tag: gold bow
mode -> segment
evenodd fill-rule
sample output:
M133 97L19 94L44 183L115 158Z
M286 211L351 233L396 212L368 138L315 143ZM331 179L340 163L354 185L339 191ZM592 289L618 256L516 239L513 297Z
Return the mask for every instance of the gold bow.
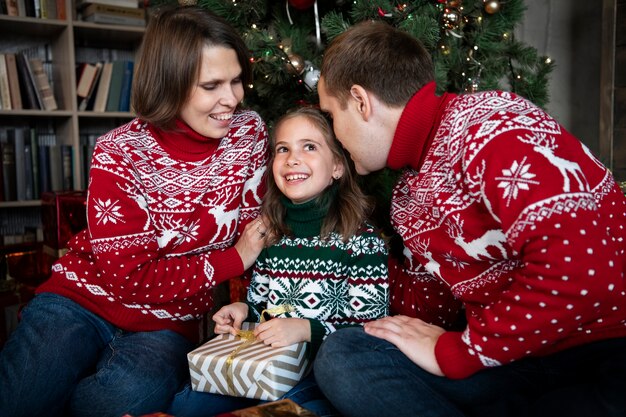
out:
M233 373L232 364L237 354L238 354L244 349L255 342L254 330L245 330L239 329L236 336L243 340L243 343L241 344L230 353L226 360L227 370L227 378L229 395L237 395L235 392L233 380ZM295 308L290 305L286 304L263 310L261 313L260 323L266 321L265 317L266 315L273 316L295 311Z

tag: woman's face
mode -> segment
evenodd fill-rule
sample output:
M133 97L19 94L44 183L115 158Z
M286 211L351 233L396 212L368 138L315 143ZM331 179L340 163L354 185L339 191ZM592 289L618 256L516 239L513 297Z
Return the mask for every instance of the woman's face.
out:
M185 123L198 133L209 138L220 139L228 133L231 119L238 104L244 98L244 89L241 78L242 70L236 52L232 49L221 46L205 46L203 50L201 67L197 83L191 90L190 96L181 110L180 117Z

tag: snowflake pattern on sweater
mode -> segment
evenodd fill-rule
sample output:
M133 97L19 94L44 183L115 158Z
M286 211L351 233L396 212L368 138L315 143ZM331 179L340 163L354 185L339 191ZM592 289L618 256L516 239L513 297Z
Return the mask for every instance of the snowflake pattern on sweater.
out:
M160 131L137 119L106 134L98 139L92 160L87 207L88 229L80 233L70 242L69 252L54 265L52 277L37 291L54 292L68 297L122 329L133 331L171 329L192 338L198 337L196 320L213 307L211 290L217 284L244 272L241 259L232 245L247 223L258 216L264 187L262 180L267 164L267 134L264 123L256 113L245 111L234 114L228 135L220 140L203 138L188 128L183 134ZM195 146L199 152L182 152Z
M487 92L454 97L438 117L440 123L422 164L405 170L394 189L392 207L394 226L404 240L406 261L392 292L394 310L445 326L452 323L461 306L465 307L467 326L463 332L448 332L441 336L436 347L437 360L444 373L453 378L464 378L483 368L504 364L528 355L542 355L595 340L626 336L626 299L624 283L624 254L626 243L626 199L610 174L588 149L542 110L522 98L503 92ZM427 97L413 97L423 108ZM413 140L396 136L395 141Z
M358 325L371 320L387 316L389 303L388 250L385 242L371 225L363 225L359 231L345 242L340 234L333 232L325 240L320 237L321 222L327 211L315 207L316 202L312 201L299 205L289 204L287 220L295 236L283 236L279 242L263 250L256 262L248 292L247 299L253 318L259 322L262 309L291 305L296 310L285 313L280 317L295 317L309 320L311 324L311 350L314 354L324 338L340 327Z

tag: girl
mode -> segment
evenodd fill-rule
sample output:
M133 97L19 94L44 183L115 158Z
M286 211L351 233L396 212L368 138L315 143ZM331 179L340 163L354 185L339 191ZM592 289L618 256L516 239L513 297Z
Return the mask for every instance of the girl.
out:
M240 275L252 265L264 245L250 221L259 215L263 187L261 181L267 162L267 132L258 114L237 109L251 78L248 50L236 31L221 19L200 7L169 8L150 19L138 60L132 98L137 118L99 138L91 164L87 206L88 228L72 240L68 253L53 266L52 277L37 290L38 294L23 311L21 322L0 354L0 415L12 417L46 415L111 416L140 415L165 409L189 373L186 355L198 340L198 320L213 307L212 288L220 282Z
M276 348L299 342L308 342L310 358L314 357L323 339L339 328L358 325L388 315L388 277L386 244L373 227L365 222L371 206L358 186L349 161L334 137L331 126L320 112L312 108L300 108L285 115L277 122L271 144L271 171L268 175L268 190L263 203L264 223L258 222L257 232L271 244L257 259L247 297L247 303L237 302L223 307L214 316L216 334L236 333L244 320L259 322L261 310L287 304L296 309L262 323L255 330L256 339ZM176 397L170 413L178 417L207 416L259 403L255 400L191 391L189 387ZM337 414L317 389L313 375L309 375L284 396L321 416Z

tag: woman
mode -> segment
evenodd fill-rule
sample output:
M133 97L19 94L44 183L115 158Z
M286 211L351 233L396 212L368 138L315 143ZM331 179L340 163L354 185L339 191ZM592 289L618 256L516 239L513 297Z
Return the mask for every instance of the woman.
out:
M21 322L0 355L0 416L66 415L105 416L138 415L165 409L188 374L186 354L198 339L198 320L213 307L211 292L214 285L241 274L252 265L265 243L250 221L258 216L263 190L262 180L267 164L267 131L258 114L237 109L252 78L246 46L232 27L203 8L187 6L163 10L149 22L140 52L134 80L132 106L138 118L100 137L92 157L87 202L88 227L71 241L68 253L53 266L52 277L39 288L33 301L24 309Z

